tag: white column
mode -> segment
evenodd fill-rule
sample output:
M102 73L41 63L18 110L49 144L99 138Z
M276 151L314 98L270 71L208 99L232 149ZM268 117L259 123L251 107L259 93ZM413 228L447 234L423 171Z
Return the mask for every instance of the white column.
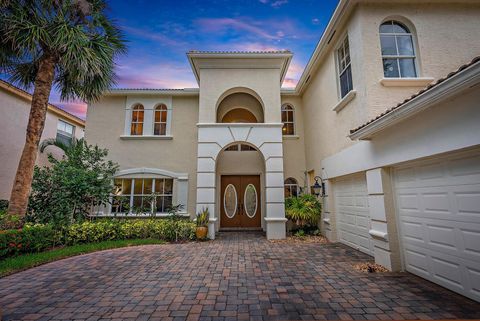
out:
M374 245L374 252L375 262L384 266L390 270L395 271L399 271L401 267L399 245L396 224L392 185L389 170L385 168L377 168L366 172L370 218L371 228L369 232L373 239Z
M337 239L335 209L334 194L333 190L334 184L332 184L331 180L325 180L325 190L326 195L322 198L322 210L323 214L322 223L322 228L323 226L322 232L330 241L335 242L337 241Z
M267 239L282 239L286 238L286 224L284 200L284 187L283 158L283 146L281 142L277 142L273 143L263 143L260 149L266 160L265 167L265 187L266 213L265 218Z

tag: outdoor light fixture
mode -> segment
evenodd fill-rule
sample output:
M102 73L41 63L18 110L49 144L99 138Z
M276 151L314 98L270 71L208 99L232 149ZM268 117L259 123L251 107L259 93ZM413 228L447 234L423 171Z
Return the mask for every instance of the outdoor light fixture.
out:
M320 196L324 197L325 195L325 184L323 180L320 176L315 176L314 179L315 181L314 185L311 186L311 188L313 192L317 197ZM320 184L319 182L320 179Z

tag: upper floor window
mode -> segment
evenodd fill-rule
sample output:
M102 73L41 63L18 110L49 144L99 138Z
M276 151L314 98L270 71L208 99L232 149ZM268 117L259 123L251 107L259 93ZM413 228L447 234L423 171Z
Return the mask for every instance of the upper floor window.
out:
M381 24L379 31L380 31L380 36L384 75L387 78L400 78L417 77L416 62L415 63L416 56L413 41L413 36L409 29L404 25L396 21L388 21Z
M68 123L61 120L58 120L57 126L57 130L56 139L67 145L71 144L71 142L74 136L74 132L75 128L74 126Z
M155 109L154 114L154 135L166 135L167 125L167 109L166 105L163 104L159 104Z
M339 78L340 90L341 98L345 97L353 88L353 84L351 66L351 62L349 48L349 44L348 37L346 37L339 49L337 51L338 68L339 72Z
M284 183L284 196L285 198L292 197L297 197L299 194L299 187L296 179L290 177L286 179Z
M130 134L133 135L143 135L144 114L144 108L142 105L138 104L133 107L132 112L131 125L131 129Z
M282 106L281 111L281 116L283 125L282 132L283 135L295 135L294 111L294 107L288 104L286 104Z

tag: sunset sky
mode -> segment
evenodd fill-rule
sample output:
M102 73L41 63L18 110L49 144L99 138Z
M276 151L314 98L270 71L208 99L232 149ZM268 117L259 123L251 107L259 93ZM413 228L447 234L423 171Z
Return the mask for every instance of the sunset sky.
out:
M116 70L118 77L116 87L123 88L189 88L198 87L186 57L186 52L190 50L215 50L228 51L272 50L289 49L295 54L282 87L294 87L315 47L336 5L338 0L206 0L178 0L146 1L123 0L110 2L109 14L124 32L128 41L128 53L118 59ZM80 117L85 118L86 104L82 102L60 102L57 93L53 92L49 101Z

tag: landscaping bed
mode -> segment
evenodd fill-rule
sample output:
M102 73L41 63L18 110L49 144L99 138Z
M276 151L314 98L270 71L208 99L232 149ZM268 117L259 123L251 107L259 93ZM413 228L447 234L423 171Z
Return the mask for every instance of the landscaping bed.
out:
M195 240L196 225L192 220L178 219L148 219L146 220L110 219L91 221L86 221L65 226L56 226L49 224L40 224L26 225L21 229L8 230L0 231L0 260L10 257L28 253L37 253L61 246L67 246L108 241L115 241L139 239L151 239L166 242L181 242Z

